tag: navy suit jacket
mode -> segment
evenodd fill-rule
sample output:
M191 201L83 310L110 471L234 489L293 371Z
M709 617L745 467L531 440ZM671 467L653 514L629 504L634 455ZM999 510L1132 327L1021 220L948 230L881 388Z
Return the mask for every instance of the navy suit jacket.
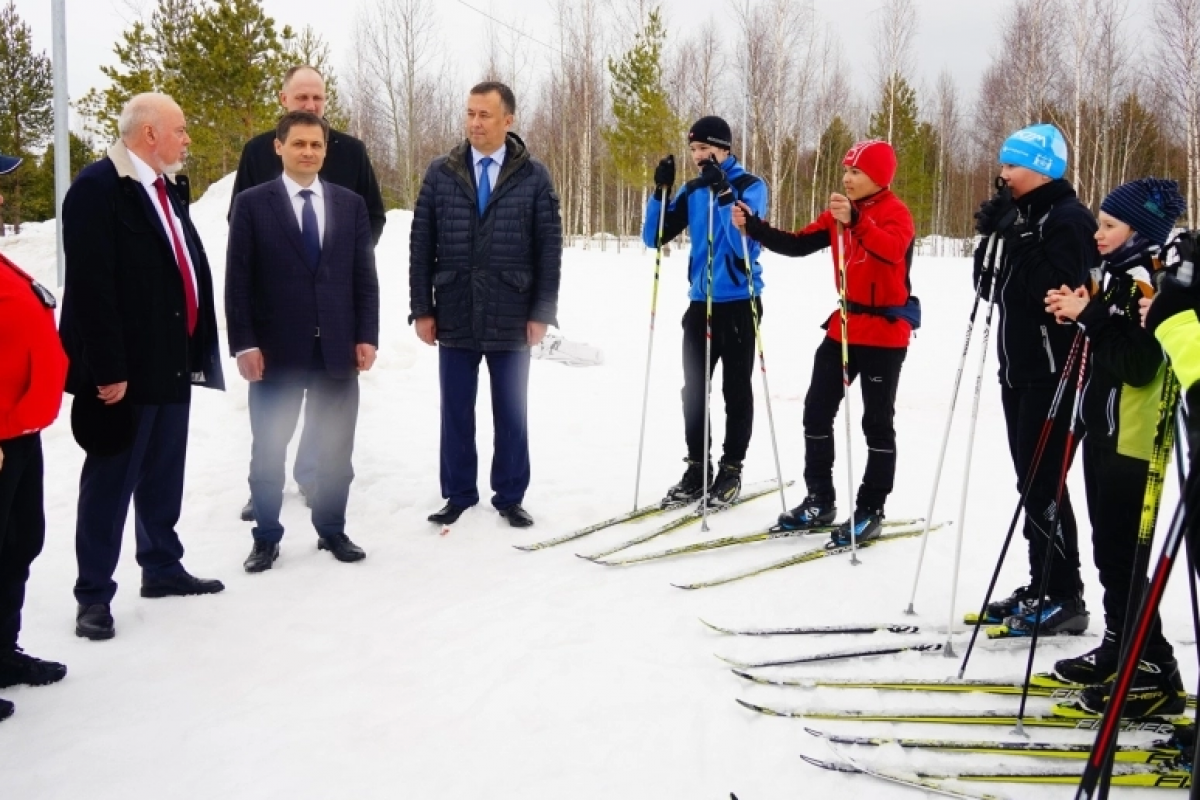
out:
M305 257L300 227L281 177L239 193L231 214L226 266L225 307L231 355L257 346L264 356L264 380L290 379L309 370L313 364L314 338L319 328L319 342L326 372L333 378L349 378L357 374L356 343L378 346L379 296L371 228L364 200L352 191L324 181L325 225L320 261L314 271Z

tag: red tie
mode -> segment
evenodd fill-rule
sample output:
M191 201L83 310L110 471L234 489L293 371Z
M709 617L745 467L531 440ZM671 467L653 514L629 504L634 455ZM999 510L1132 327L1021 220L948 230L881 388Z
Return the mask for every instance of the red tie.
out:
M154 182L159 202L165 214L183 284L187 311L187 323L189 336L195 333L198 315L198 304L196 294L184 249L175 227L170 205L168 201L163 178L159 176Z

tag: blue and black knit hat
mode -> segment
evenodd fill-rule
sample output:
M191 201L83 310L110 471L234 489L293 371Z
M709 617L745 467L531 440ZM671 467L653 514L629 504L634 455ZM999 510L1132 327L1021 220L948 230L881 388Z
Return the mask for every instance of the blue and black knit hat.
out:
M1165 245L1177 220L1186 212L1187 206L1176 181L1146 177L1123 184L1112 191L1102 202L1100 210L1125 223L1138 233L1160 246Z
M1062 178L1066 170L1068 155L1068 149L1064 136L1058 128L1051 124L1039 124L1016 131L1005 140L999 152L998 159L1000 164L1007 164L1026 168L1054 179Z

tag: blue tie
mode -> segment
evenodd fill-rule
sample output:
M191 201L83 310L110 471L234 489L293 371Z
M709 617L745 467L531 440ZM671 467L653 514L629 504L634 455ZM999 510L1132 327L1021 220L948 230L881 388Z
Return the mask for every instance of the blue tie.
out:
M311 198L314 192L309 189L303 189L299 193L303 200L303 204L301 216L302 222L302 238L310 267L315 270L319 263L321 248L317 218Z
M482 217L486 208L491 192L491 188L489 172L489 168L493 161L492 157L484 157L479 162L481 169L478 191L478 207L480 216Z

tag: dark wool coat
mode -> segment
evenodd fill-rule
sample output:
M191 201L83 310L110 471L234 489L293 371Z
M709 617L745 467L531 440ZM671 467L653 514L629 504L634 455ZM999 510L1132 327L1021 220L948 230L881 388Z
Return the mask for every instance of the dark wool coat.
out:
M1044 307L1047 291L1065 285L1073 289L1085 284L1090 268L1099 261L1094 236L1097 226L1091 212L1079 201L1071 183L1058 178L1014 200L1021 216L1005 238L1004 262L1000 269L997 302L1001 314L997 342L1000 382L1011 388L1056 385L1076 332L1075 326L1059 326ZM979 276L989 240L984 236L975 252L975 274Z
M441 345L484 351L520 350L527 347L526 326L528 320L557 325L556 314L561 265L562 243L559 202L546 167L531 157L519 136L508 133L505 158L482 218L477 207L477 193L469 143L465 141L445 156L434 160L426 172L414 213L410 239L410 319L434 315Z
M382 234L386 221L384 206L376 176L362 141L346 133L331 129L324 163L319 174L322 180L349 189L364 199L369 217L373 241L377 244ZM229 216L232 216L233 203L241 192L279 177L282 173L282 163L274 148L275 134L273 130L254 136L243 148L232 192Z
M63 204L62 218L66 268L60 334L70 362L66 390L77 395L95 395L98 386L128 381L126 397L132 405L188 402L192 383L224 390L210 268L198 234L189 217L186 176L166 180L168 198L182 224L182 236L193 263L197 285L199 313L194 336L188 336L183 282L172 244L123 144L111 146L107 156L83 169L69 188Z

